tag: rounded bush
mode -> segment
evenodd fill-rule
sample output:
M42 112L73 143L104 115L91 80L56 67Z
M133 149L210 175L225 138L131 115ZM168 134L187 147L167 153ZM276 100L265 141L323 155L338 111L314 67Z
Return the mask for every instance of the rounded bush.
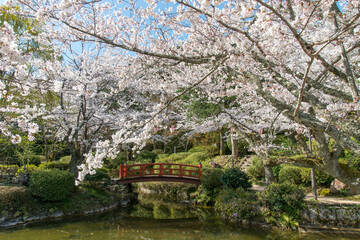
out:
M298 227L298 221L300 218L300 212L305 206L304 200L305 196L305 192L294 184L286 183L274 183L269 185L267 189L261 196L261 201L264 207L264 212L265 220L280 226L294 228Z
M41 169L53 169L64 170L68 170L69 168L69 163L62 162L56 161L52 162L50 162L41 164L39 167Z
M64 163L65 163L69 164L71 160L71 155L67 155L69 156L64 156L59 159L59 162Z
M295 166L287 165L282 165L282 166L279 172L279 181L280 183L284 183L287 182L291 184L300 185L304 183L302 176L302 172L301 168Z
M230 188L236 189L240 187L241 187L245 190L251 187L252 185L247 174L239 169L237 168L231 168L225 170L223 175L221 177L220 181L226 186Z
M203 162L207 160L209 157L206 153L200 152L195 152L185 158L181 163L193 165L197 165L200 163L198 162Z
M223 171L220 169L216 169L216 168L214 169L206 169L203 173L201 178L201 182L203 187L208 190L212 190L216 188L220 188L222 186L222 182L220 180L223 174Z
M265 178L265 171L262 163L259 157L255 156L251 158L252 162L252 165L248 167L247 172L248 174L252 179L260 181L261 180Z
M219 154L219 148L215 146L211 145L206 145L208 146L199 146L191 148L188 152L193 153L201 152L206 154L207 156L211 157L215 156Z
M311 170L308 168L299 167L288 165L282 165L279 172L279 182L282 183L288 182L293 184L298 185L310 186L311 182ZM334 178L327 174L316 170L315 173L316 181L318 185L329 187L331 183Z
M66 171L62 171L54 169L52 170L39 170L33 173L30 179L30 190L33 195L37 196L46 201L60 201L66 198L71 192L75 186L75 179L73 175Z

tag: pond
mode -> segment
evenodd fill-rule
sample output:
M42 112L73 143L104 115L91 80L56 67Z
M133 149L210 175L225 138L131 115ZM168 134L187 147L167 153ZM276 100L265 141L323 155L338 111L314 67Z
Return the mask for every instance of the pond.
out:
M295 240L320 240L327 239L334 240L357 239L333 234L302 234L291 232L270 230L257 227L235 227L223 222L217 218L211 208L206 208L181 204L170 203L157 199L140 197L140 202L128 210L118 210L102 215L76 219L69 219L61 222L57 222L37 224L18 229L0 230L0 240L75 240L79 239L94 240L102 240L163 239L183 240L198 239L210 240L214 239L219 240L235 239L248 240L255 240L259 239L276 240L288 239Z

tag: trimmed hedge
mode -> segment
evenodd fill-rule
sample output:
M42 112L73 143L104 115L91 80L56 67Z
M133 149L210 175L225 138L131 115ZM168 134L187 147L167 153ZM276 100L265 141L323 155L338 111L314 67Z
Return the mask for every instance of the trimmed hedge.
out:
M279 182L282 183L288 182L297 185L310 186L311 182L311 170L308 168L299 167L288 165L281 165L279 173ZM322 172L316 170L315 172L316 180L317 184L322 186L329 187L334 178Z
M237 168L229 168L231 169L226 169L220 179L221 183L222 183L227 187L231 188L236 189L240 187L244 189L245 190L252 187L252 185L247 174L239 169Z
M223 185L221 181L220 180L223 174L224 174L222 170L220 169L214 168L216 169L206 169L203 173L201 178L201 182L203 187L208 190L212 190L216 188L220 188Z
M41 169L55 169L62 170L64 171L69 169L69 163L64 162L54 161L55 162L50 162L41 164L39 167Z
M30 179L30 190L33 195L39 197L43 200L48 201L60 201L64 199L74 190L75 186L75 179L73 175L66 171L62 171L54 169L50 170L39 170L33 173Z

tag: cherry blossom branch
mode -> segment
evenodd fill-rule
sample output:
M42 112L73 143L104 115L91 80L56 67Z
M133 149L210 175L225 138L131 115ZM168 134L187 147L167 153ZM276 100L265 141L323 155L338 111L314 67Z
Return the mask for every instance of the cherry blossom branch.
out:
M309 63L305 74L303 80L299 95L296 108L295 109L294 113L294 117L297 117L299 109L301 105L302 100L304 92L304 89L309 72L314 59L314 57L311 57L311 59Z

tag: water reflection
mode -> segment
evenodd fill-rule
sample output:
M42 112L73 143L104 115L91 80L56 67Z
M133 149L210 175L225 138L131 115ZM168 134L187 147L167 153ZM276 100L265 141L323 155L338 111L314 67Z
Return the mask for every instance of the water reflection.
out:
M356 236L352 237L329 234L309 234L305 235L291 232L277 231L272 231L255 227L234 227L217 219L211 209L180 204L170 203L161 199L151 197L147 198L140 197L140 202L132 209L127 211L121 210L106 214L101 216L78 219L71 219L65 222L49 223L38 224L19 229L5 230L0 230L0 240L78 240L82 239L91 240L159 240L157 239L186 240L194 239L219 240L261 240L320 240L327 239L334 240L359 239Z

